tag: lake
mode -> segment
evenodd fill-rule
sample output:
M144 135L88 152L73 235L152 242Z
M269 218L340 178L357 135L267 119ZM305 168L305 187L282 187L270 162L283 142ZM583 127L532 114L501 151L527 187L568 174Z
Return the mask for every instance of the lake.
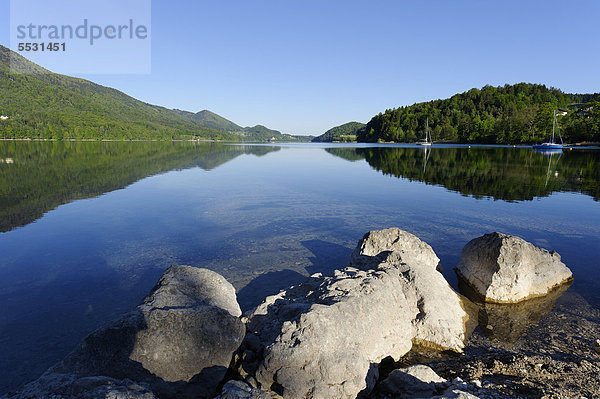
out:
M432 149L409 145L282 144L230 145L211 143L132 142L22 142L0 141L0 376L0 394L31 381L72 350L79 341L96 328L136 306L171 264L184 264L209 268L222 274L236 287L242 310L248 310L266 297L317 272L325 273L347 266L352 250L366 231L395 226L413 233L431 245L442 261L446 278L455 289L458 285L453 269L466 242L493 231L517 235L541 247L559 252L576 277L567 293L580 295L591 307L600 308L600 271L598 263L600 244L600 151L589 149L566 150L561 153L540 153L529 148L435 145Z

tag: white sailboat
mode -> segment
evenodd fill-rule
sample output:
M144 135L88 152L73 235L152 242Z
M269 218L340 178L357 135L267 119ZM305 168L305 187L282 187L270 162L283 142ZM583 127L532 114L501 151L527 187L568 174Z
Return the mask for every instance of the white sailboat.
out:
M428 124L428 119L427 117L426 127L426 131L425 138L422 140L416 143L418 145L426 146L430 146L434 143L432 143L430 130Z
M533 146L533 149L538 150L561 150L563 147L563 142L562 137L560 134L560 128L558 125L556 114L556 110L554 110L553 124L552 133L552 137L550 141L539 144ZM557 129L560 140L560 144L555 143L555 131Z

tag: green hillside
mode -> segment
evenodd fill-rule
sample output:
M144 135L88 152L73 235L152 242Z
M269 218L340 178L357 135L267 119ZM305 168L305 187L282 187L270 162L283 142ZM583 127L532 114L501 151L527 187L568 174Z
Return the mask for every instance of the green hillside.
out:
M558 117L565 142L600 141L600 94L569 94L557 89L537 84L520 83L515 85L507 85L499 87L486 86L481 89L472 89L467 92L455 95L448 99L425 102L386 111L375 116L368 123L364 131L359 132L357 140L363 142L415 142L424 135L426 121L428 117L433 141L450 141L466 143L534 143L548 140L552 130L553 111L558 108L565 109L566 115Z
M312 140L314 142L347 142L356 141L356 137L359 130L365 127L365 124L358 122L349 122L342 125L329 129L328 131Z
M53 73L31 62L5 47L0 46L0 115L8 116L7 120L0 120L0 138L84 139L157 139L162 140L199 138L235 141L264 141L274 138L278 141L299 141L297 137L286 135L260 125L244 128L208 110L204 110L197 113L169 109L139 101L117 90L99 85L89 81Z
M226 132L205 128L195 121L175 111L142 102L114 89L95 84L89 81L52 73L34 64L17 54L0 45L0 114L8 116L10 119L0 121L0 138L19 138L90 139L166 139L199 137L213 139L236 139L236 136ZM11 71L11 57L13 61Z

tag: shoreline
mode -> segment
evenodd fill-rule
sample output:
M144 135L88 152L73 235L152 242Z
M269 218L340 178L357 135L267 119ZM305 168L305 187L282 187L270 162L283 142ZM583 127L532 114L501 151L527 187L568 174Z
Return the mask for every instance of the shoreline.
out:
M111 139L54 139L32 138L0 138L0 141L24 141L29 142L33 141L40 142L181 142L239 144L287 144L291 143L304 144L355 144L378 145L384 144L403 145L413 145L416 143L410 142L383 142L379 143L365 142L340 142L336 141L328 142L296 141L235 141L208 139ZM433 145L481 146L479 147L506 147L527 148L536 145L535 143L498 144L496 143L470 143L450 142L444 141L442 142L434 142ZM562 150L583 149L600 149L600 142L579 142L577 143L570 143L564 144Z

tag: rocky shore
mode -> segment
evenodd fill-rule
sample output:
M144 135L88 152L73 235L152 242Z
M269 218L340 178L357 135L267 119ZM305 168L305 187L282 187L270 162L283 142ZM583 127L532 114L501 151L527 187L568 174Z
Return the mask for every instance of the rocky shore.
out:
M173 266L166 271L152 291L136 309L89 335L72 353L23 390L3 396L7 399L44 398L110 398L114 399L193 398L431 398L600 397L600 312L575 294L564 293L573 277L558 255L535 246L517 237L494 233L472 240L465 248L456 271L460 278L460 295L451 288L442 275L439 259L429 244L398 228L368 232L353 251L351 265L326 276L319 274L266 299L258 307L242 315L233 286L216 272L189 266Z

